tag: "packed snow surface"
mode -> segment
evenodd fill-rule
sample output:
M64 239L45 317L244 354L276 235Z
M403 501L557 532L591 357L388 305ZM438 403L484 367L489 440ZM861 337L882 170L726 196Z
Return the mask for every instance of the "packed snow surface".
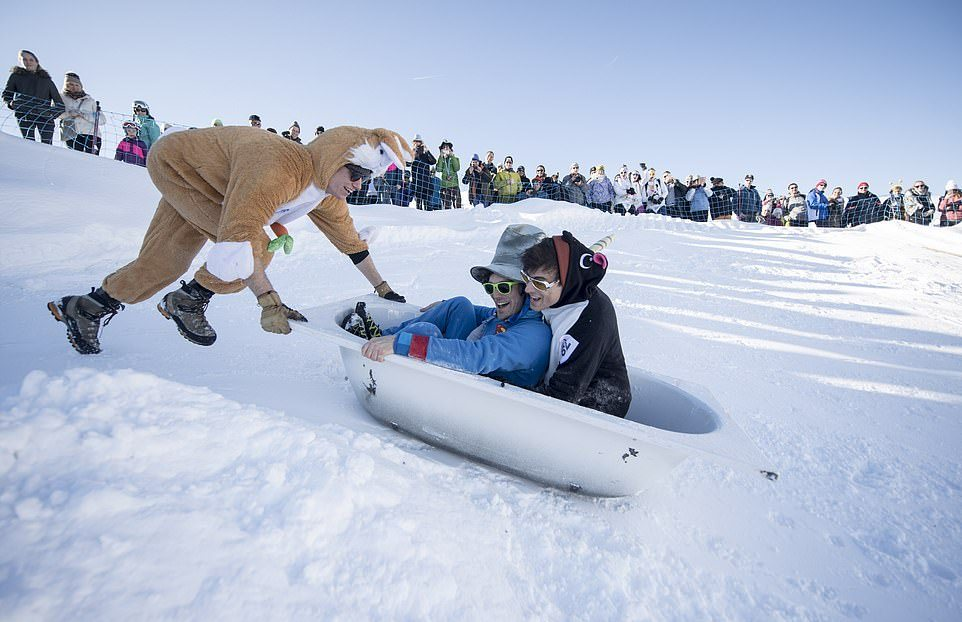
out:
M135 256L158 197L144 169L0 135L0 326L3 351L0 389L0 618L7 620L234 619L703 620L959 620L962 616L962 231L891 222L849 230L784 229L735 222L681 223L658 217L619 217L550 201L433 213L388 206L352 208L381 271L398 292L421 304L460 293L481 304L488 300L467 269L489 262L500 233L509 223L528 222L555 234L566 228L587 243L615 232L604 288L615 304L628 363L706 387L782 473L776 482L692 458L658 487L631 498L603 500L547 489L436 449L388 429L367 416L347 387L337 350L308 339L264 333L252 295L215 296L207 314L220 335L214 348L192 346L155 310L159 296L121 312L103 332L103 355L78 356L44 306L59 295L83 293ZM305 218L294 225L295 253L275 258L270 274L283 299L293 307L311 307L366 293L370 287ZM446 400L456 417L458 396L440 392L424 399Z

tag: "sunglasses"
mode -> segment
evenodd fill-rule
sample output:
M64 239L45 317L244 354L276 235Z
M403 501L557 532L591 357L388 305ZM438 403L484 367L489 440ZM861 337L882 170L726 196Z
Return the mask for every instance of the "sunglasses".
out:
M550 282L545 279L530 276L522 269L521 274L523 281L527 284L532 284L537 289L541 291L546 291L560 283L560 278Z
M350 181L355 182L361 180L365 180L371 177L372 171L363 167L350 163L345 165L350 173Z
M491 282L483 283L483 288L487 294L491 295L496 291L501 294L505 295L509 294L514 286L521 283L517 281L502 281L497 283Z

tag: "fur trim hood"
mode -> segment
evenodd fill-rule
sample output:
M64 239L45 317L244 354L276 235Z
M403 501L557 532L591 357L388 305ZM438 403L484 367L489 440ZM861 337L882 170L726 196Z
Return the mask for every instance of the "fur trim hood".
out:
M406 162L413 161L413 154L406 140L396 132L382 128L371 129L351 126L341 126L330 129L319 135L306 146L311 155L314 168L314 180L318 187L325 189L336 171L350 162L371 171L374 178L383 175L392 163L402 170Z
M22 67L18 66L13 66L10 70L11 73L18 75L24 75L32 73ZM43 68L38 66L36 73L39 77L44 78L50 78L50 74Z

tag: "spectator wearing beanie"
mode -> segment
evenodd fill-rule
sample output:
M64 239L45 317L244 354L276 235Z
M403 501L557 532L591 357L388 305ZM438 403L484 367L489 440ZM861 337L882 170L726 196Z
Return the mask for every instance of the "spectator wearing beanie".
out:
M858 184L857 189L857 194L849 198L846 205L845 220L845 226L848 227L876 222L880 220L879 215L881 203L877 195L869 191L869 183L863 181Z
M69 72L65 74L64 87L62 94L65 108L65 112L61 118L61 140L71 149L96 154L100 152L101 140L99 122L99 107L94 98L85 92L80 77L75 73Z
M810 191L806 197L807 216L808 222L814 222L817 227L827 227L829 215L829 204L824 192L827 187L827 181L821 178Z
M945 187L946 193L940 201L938 210L941 214L940 226L953 226L958 224L962 219L962 193L957 183L953 180L948 180Z
M13 110L23 137L29 140L35 140L34 133L35 129L43 143L52 144L56 119L64 112L64 102L48 72L40 66L37 56L27 50L20 50L19 55L20 66L12 67L11 74L2 93L3 102Z
M249 123L251 127L258 128L262 128L262 123L259 115L253 114L249 116Z

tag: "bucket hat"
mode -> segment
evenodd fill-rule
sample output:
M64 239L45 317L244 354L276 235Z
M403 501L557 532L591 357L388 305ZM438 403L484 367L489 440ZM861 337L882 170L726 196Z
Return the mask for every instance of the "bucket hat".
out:
M488 279L491 273L495 273L513 280L521 281L521 257L522 253L545 237L545 233L539 228L529 224L515 224L507 226L499 240L493 260L489 265L472 267L470 271L472 277L477 281L483 283Z

